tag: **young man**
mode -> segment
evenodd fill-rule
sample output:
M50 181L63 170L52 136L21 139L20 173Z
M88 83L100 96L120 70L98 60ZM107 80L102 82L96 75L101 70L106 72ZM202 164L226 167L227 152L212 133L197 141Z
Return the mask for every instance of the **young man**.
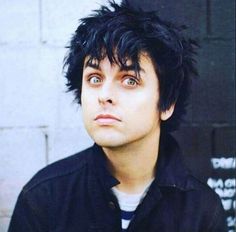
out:
M84 18L73 36L65 63L69 90L75 91L76 97L82 108L84 124L89 134L95 142L94 146L84 151L48 166L39 172L23 189L18 199L12 218L9 231L34 232L38 231L43 232L52 231L59 232L100 231L104 232L127 231L196 232L221 232L225 231L223 208L217 195L207 186L191 175L181 162L180 151L177 144L169 133L177 128L184 113L190 90L191 77L196 74L194 66L195 42L184 38L181 34L181 29L167 22L163 21L154 13L146 13L132 9L128 4L118 5L112 2L110 8L104 7L97 11L90 17Z

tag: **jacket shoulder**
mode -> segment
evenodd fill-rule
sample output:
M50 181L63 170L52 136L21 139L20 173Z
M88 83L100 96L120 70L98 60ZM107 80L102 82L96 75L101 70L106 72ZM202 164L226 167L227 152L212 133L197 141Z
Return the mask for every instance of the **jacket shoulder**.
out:
M205 214L204 218L206 218L209 223L208 230L206 231L227 231L226 222L226 214L222 204L222 202L218 194L206 183L202 181L198 178L194 176L191 176L192 180L196 188L195 189L196 191L194 195L195 196L194 198L198 204L198 207L202 206L205 210L204 209Z
M193 188L194 189L195 189L200 192L203 192L207 196L211 196L219 199L219 197L213 189L205 182L199 178L194 175L190 174L189 176L191 184Z
M195 193L194 191L195 200L199 199L199 201L198 203L206 207L207 210L211 210L217 214L220 212L222 213L220 214L224 214L223 206L219 195L206 183L201 180L197 177L196 176L192 176L190 177L194 187Z
M92 147L90 147L86 149L75 154L65 158L57 161L43 168L36 173L32 178L23 188L22 192L25 193L46 182L55 180L64 176L70 175L76 172L80 172L87 164L89 159L89 157L92 152Z

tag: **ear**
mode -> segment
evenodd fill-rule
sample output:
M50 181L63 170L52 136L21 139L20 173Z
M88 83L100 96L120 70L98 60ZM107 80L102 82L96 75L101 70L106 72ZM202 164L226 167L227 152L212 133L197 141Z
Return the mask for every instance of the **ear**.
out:
M161 112L160 115L161 120L164 121L168 119L172 116L173 112L174 112L175 104L173 104L166 110Z

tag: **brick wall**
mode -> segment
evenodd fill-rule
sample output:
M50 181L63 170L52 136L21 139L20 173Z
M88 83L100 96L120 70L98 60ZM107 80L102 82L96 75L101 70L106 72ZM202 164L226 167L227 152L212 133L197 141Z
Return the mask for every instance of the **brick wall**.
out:
M106 1L102 0L79 1L73 0L20 0L0 0L0 20L1 24L0 39L0 144L0 232L6 232L17 197L22 187L36 172L47 164L83 149L92 143L85 131L81 121L80 110L77 105L73 103L73 95L65 92L65 81L62 74L63 59L66 52L65 47L78 24L78 19L86 15Z
M107 2L103 0L78 1L74 0L20 0L0 0L0 20L1 24L0 37L0 158L1 165L0 172L0 232L6 231L17 196L22 187L32 176L36 172L47 164L71 154L86 147L92 143L85 132L81 120L80 111L77 105L72 103L74 97L69 93L65 93L65 83L62 73L63 58L66 52L65 47L77 25L78 19L86 15L100 3ZM205 178L209 175L210 157L216 152L231 154L235 154L235 72L234 61L235 57L234 10L234 0L200 0L196 1L182 0L160 0L152 1L130 0L135 6L141 6L147 10L159 9L161 16L190 26L189 35L198 38L202 47L198 58L200 78L195 83L188 115L182 129L176 135L183 147L186 154L186 161L195 173Z

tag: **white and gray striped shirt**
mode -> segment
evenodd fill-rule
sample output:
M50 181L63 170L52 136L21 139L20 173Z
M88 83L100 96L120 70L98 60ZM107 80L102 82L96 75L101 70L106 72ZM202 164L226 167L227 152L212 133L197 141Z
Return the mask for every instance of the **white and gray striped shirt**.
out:
M144 189L142 192L134 194L130 194L123 192L119 190L115 187L112 188L112 191L117 198L121 211L121 217L122 231L124 232L126 231L128 227L130 222L134 216L135 215L135 211L137 207L141 201L145 196L153 180L152 180Z

